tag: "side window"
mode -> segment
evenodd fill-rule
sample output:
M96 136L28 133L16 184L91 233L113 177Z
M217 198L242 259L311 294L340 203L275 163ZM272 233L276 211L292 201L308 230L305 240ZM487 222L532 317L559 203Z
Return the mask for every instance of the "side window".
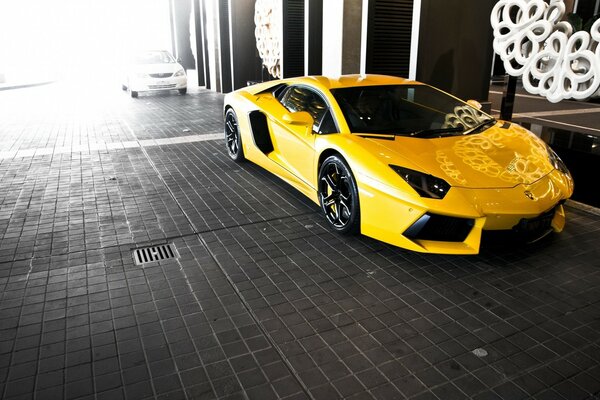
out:
M330 133L336 131L335 124L324 99L317 93L307 88L298 86L291 86L282 95L280 99L281 104L290 112L306 111L311 115L314 121L313 130L319 133ZM327 121L326 131L323 131L323 122Z
M328 109L324 115L322 119L318 130L316 131L320 134L322 134L337 133L338 131L332 115L330 110Z
M281 102L282 98L286 91L288 87L288 85L286 84L280 84L276 86L275 87L272 91L272 95L280 102Z

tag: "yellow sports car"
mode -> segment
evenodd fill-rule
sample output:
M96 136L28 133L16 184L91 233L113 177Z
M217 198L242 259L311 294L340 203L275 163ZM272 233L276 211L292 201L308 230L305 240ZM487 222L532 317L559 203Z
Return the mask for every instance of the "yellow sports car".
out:
M483 230L512 230L532 241L552 231L561 232L565 223L564 201L572 195L573 181L563 162L546 144L532 133L513 123L496 120L479 110L477 102L465 102L425 84L396 77L373 75L347 75L335 79L315 76L272 81L247 87L225 96L224 114L226 143L229 155L234 161L250 160L280 177L320 205L331 228L341 233L360 233L394 245L415 251L454 254L478 254Z

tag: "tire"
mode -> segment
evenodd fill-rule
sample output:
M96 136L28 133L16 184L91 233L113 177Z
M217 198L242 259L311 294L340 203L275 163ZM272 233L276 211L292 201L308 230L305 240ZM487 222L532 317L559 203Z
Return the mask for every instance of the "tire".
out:
M241 137L239 130L238 120L236 114L232 108L228 108L225 114L225 135L227 150L229 155L231 159L237 162L242 162L245 158L243 152L242 142Z
M187 92L187 88L182 88L184 89L178 89L179 94L181 95L185 95Z
M333 230L343 234L358 234L360 231L360 209L357 185L352 173L349 167L343 158L339 155L332 155L325 160L319 169L318 190L319 201L328 223Z
M137 98L138 96L138 92L136 91L131 91L130 94L132 98Z

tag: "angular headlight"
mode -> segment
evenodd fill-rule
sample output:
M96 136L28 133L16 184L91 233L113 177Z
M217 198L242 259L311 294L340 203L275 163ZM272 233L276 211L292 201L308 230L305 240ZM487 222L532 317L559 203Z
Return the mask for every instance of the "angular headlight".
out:
M185 72L184 69L181 69L177 71L173 76L177 77L178 76L185 76Z
M149 75L146 73L136 73L137 78L144 79L149 78Z
M443 199L449 190L451 186L444 180L431 175L426 174L406 168L393 165L389 166L397 173L422 197L436 199Z
M549 157L550 162L551 162L555 169L559 170L560 171L565 174L569 175L570 173L568 169L564 163L561 159L550 146L546 144L547 150Z

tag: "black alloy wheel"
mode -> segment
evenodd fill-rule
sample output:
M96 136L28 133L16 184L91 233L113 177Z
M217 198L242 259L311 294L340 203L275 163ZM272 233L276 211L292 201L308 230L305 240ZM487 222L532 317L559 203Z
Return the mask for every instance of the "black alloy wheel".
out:
M318 191L320 204L324 212L330 226L336 231L345 234L354 234L360 232L360 210L357 186L354 178L348 166L343 158L338 155L332 155L324 161L319 171Z
M225 132L226 142L228 153L231 159L237 162L244 160L243 150L242 146L241 137L238 124L236 115L232 108L230 108L226 111L225 118Z

